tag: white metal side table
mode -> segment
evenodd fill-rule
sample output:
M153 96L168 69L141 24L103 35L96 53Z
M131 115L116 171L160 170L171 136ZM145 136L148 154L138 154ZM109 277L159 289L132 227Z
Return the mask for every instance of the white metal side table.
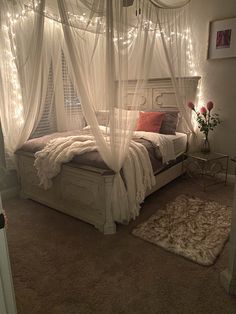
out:
M206 188L212 185L222 183L226 184L227 182L229 156L225 154L214 152L207 153L197 152L187 153L186 154L187 159L184 165L186 171L189 176L195 179L197 183L199 183L202 187L205 192Z

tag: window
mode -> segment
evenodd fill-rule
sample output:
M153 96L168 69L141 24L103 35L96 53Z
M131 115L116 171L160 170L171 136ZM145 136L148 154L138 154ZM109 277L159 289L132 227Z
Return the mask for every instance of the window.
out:
M83 128L85 126L85 122L82 111L80 100L74 87L70 77L64 53L62 52L62 77L63 81L64 97L64 103L68 130L79 129Z
M41 137L41 136L56 132L57 130L57 124L56 113L54 97L54 87L53 72L52 63L51 63L49 71L48 82L47 91L45 100L45 104L41 118L37 127L31 136L31 138Z

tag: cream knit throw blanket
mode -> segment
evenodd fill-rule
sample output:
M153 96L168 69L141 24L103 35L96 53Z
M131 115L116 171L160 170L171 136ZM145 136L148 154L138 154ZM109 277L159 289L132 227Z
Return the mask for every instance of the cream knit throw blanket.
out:
M155 176L154 178L152 167L148 153L146 149L142 144L132 141L131 142L129 152L123 166L123 173L126 185L127 196L126 201L129 204L124 204L118 208L128 208L129 213L119 213L114 213L114 217L123 217L120 222L134 218L139 214L140 204L144 201L146 190L151 188L155 183ZM91 151L98 150L93 136L87 135L80 135L78 136L73 136L57 138L51 141L40 151L35 154L35 165L41 185L46 189L49 189L52 185L52 180L56 175L60 173L62 164L71 161L75 155L80 155ZM123 200L117 200L114 192L113 194L114 202L120 201L121 202L126 202ZM114 180L114 184L117 184L117 180Z

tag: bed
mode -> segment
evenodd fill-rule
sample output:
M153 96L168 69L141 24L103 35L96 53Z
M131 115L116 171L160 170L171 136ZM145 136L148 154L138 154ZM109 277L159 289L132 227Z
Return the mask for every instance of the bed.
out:
M56 133L40 139L32 140L25 144L16 154L18 162L19 175L21 188L21 197L28 198L37 201L50 207L89 223L105 234L111 234L116 232L116 223L112 217L111 206L111 192L114 173L104 164L94 163L94 152L89 161L85 158L73 159L70 163L63 164L61 172L53 179L53 184L52 188L45 190L39 186L39 180L34 164L34 153L43 147L50 138L57 137L63 135ZM170 79L154 79L149 81L142 91L142 101L139 107L140 110L173 110L176 106L175 97L171 81ZM183 172L183 154L186 150L187 144L187 134L178 131L175 135L168 135L169 140L173 142L176 160L167 164L157 167L157 170L153 168L156 182L152 189L147 190L146 195L147 196L181 175ZM199 77L193 78L187 78L189 89L189 99L194 99ZM132 97L133 88L131 80L127 97L127 108L129 101L129 97ZM150 141L146 140L146 146L150 145Z

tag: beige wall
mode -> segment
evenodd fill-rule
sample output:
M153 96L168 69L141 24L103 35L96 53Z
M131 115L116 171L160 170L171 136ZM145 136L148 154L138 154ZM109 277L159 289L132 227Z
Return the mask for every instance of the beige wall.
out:
M236 17L236 0L192 0L190 8L193 36L193 41L196 63L197 72L202 78L202 86L203 100L205 101L212 100L215 104L216 110L224 122L211 133L211 141L213 148L217 151L228 154L231 156L236 156L236 58L207 60L207 54L208 32L209 22L216 19L223 19L229 17ZM230 168L231 173L233 170L233 165Z

